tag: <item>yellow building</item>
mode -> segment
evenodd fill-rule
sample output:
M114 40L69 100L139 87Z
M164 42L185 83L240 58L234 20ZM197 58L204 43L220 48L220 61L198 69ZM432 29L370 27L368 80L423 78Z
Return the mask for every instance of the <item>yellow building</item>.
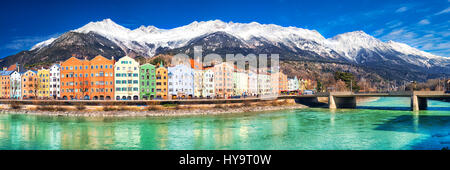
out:
M156 99L167 99L168 85L168 70L164 67L162 61L159 66L155 71L156 71Z
M37 84L38 86L38 90L37 95L38 93L38 98L43 99L49 98L50 96L49 89L50 85L49 80L50 71L49 69L45 69L41 68L43 69L38 70L37 76L38 80Z

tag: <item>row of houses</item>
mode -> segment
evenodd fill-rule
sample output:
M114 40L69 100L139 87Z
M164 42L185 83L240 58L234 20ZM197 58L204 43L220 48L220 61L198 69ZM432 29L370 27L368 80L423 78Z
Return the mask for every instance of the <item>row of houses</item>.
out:
M90 60L73 57L63 62L53 65L47 69L42 68L36 71L30 70L20 72L19 67L11 67L0 72L1 78L0 90L1 98L22 99L30 99L34 98L47 99L82 100L137 100L160 99L189 98L228 98L234 96L253 96L278 94L300 90L301 81L296 78L289 78L282 72L273 75L266 71L255 71L245 70L241 71L234 66L225 62L212 66L204 67L190 59L190 65L181 64L165 67L163 62L156 66L148 63L141 65L132 58L125 56L116 61L114 58L108 59L102 56L97 56Z

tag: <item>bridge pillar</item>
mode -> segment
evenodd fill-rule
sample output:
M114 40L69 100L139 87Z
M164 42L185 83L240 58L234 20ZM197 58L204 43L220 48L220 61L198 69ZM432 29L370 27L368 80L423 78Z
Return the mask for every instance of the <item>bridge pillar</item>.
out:
M427 108L427 98L423 97L419 97L416 95L412 95L411 98L411 108L413 111L426 110Z
M356 97L352 96L344 97L336 97L332 95L330 95L329 98L329 107L330 109L343 108L356 108Z
M329 109L336 109L337 107L336 108L335 97L331 95L330 94L328 102L329 106Z

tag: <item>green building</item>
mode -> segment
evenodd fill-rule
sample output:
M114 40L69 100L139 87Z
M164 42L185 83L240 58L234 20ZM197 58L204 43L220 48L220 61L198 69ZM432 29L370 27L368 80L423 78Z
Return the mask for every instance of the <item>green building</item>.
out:
M156 85L155 70L155 66L147 63L140 66L140 90L141 88L140 94L140 98L144 100L153 99L155 98L156 94Z

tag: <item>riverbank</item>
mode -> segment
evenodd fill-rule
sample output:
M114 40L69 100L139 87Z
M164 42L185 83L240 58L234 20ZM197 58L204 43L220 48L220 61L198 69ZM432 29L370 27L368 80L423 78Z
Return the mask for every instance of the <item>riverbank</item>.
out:
M106 117L128 117L151 116L182 116L205 115L211 115L234 114L239 113L262 112L308 108L307 106L295 103L295 101L291 99L284 100L280 100L260 102L248 103L221 104L209 105L161 105L139 106L42 106L28 105L20 106L21 108L17 109L18 106L8 106L4 105L0 106L2 109L1 114L20 114L37 115L60 116Z

